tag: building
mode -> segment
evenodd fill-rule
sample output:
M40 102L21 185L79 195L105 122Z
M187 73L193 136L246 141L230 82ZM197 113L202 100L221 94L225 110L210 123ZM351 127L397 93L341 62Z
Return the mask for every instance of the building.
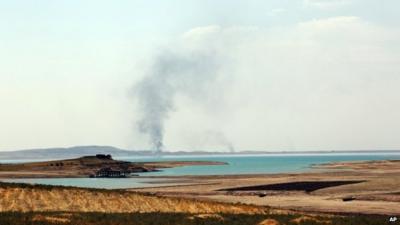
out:
M109 155L101 154L96 154L96 158L101 159L112 160L112 156L108 154Z
M94 177L98 177L113 178L118 178L125 177L130 175L130 171L122 170L116 170L108 167L106 168L102 168L96 172Z

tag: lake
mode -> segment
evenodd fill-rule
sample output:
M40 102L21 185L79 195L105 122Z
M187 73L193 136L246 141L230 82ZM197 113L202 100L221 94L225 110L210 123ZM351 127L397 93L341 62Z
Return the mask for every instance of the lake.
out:
M344 161L351 161L400 159L400 153L349 153L345 154L341 153L333 153L331 154L276 154L254 155L212 155L190 156L179 156L145 157L114 157L116 159L135 162L142 161L218 161L227 163L227 165L197 166L188 166L164 169L160 172L144 173L138 174L141 176L168 176L197 175L220 175L243 174L257 174L288 173L308 171L313 164L317 164ZM16 182L71 186L83 187L106 188L110 189L119 188L128 188L171 185L171 183L165 183L165 178L144 178L136 177L134 178L117 178L113 179L107 178L57 178L35 179L7 179L2 181L11 182Z
M400 153L376 153L344 154L335 153L331 154L281 154L259 155L227 155L191 156L174 156L152 157L135 158L129 157L119 158L117 159L135 162L136 161L216 161L228 163L226 165L198 166L188 166L165 169L160 172L148 173L144 173L141 175L162 176L200 175L218 175L241 174L253 174L276 173L299 172L310 170L310 165L324 163L344 161L384 160L387 159L400 159Z

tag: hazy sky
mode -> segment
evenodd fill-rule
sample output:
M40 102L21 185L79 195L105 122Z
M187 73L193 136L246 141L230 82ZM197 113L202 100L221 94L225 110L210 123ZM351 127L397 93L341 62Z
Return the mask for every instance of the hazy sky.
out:
M152 72L155 61L166 52L190 57L200 52L212 56L217 68L211 72L207 69L192 74L192 78L169 77L179 90L173 94L171 111L166 115L164 144L167 150L197 150L201 149L226 151L233 147L237 150L344 150L367 149L400 149L400 0L169 0L114 1L48 0L0 0L0 150L83 145L109 145L130 149L150 149L149 136L138 131L137 123L143 115L138 104L135 86Z

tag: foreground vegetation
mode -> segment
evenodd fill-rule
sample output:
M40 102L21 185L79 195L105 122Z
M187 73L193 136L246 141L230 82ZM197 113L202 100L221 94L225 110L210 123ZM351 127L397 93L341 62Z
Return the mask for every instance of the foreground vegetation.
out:
M0 225L58 225L62 224L67 225L155 225L193 225L197 224L206 225L270 225L317 225L321 224L348 225L379 225L392 224L387 216L338 216L334 217L320 216L284 215L268 215L220 214L197 214L175 213L79 213L57 212L29 212L25 213L19 212L4 212L0 214Z
M146 213L221 213L244 214L262 214L270 211L269 208L242 204L224 203L202 200L189 199L178 197L166 197L149 194L137 193L124 190L112 190L85 188L68 187L44 185L16 184L0 183L0 211L7 212L29 212L33 211L38 212L92 212L125 213L137 212Z
M0 225L149 225L218 225L329 225L371 225L400 224L399 222L389 222L389 217L380 215L357 215L336 216L322 214L317 216L299 212L274 210L264 207L259 207L240 204L227 204L175 198L171 198L140 194L122 190L88 189L72 187L5 183L0 183L0 212Z
M130 193L130 192L124 189L113 189L93 188L86 188L71 186L56 185L52 185L28 183L14 183L4 182L0 181L0 188L18 188L36 190L45 190L49 191L62 189L75 190L86 190L90 192L112 193L117 193L115 192L122 193Z

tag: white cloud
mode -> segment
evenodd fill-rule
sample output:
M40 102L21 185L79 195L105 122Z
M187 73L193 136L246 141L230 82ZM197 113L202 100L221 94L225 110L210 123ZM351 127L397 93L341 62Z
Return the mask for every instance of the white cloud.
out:
M167 149L176 150L206 149L225 150L232 144L236 149L271 150L371 149L394 149L400 147L400 141L396 134L400 133L399 113L400 87L400 33L397 28L383 27L365 21L357 17L334 17L302 22L285 27L229 26L213 25L191 29L169 43L166 48L187 53L197 50L215 54L220 70L215 82L206 86L205 95L191 96L177 95L175 109L166 122L165 142ZM45 49L30 45L23 51L11 51L4 60L3 74L0 92L0 101L3 107L0 113L0 135L2 139L2 149L61 146L85 144L104 144L141 149L148 148L145 139L134 131L134 119L139 115L125 92L148 69L141 65L132 69L132 63L154 56L143 50L138 53L139 43L128 48L124 43L109 43L106 51L103 43L93 44L83 43L81 47L54 48L51 44Z
M340 7L345 6L351 4L353 0L304 0L304 4L307 6L311 7L315 7L324 9L328 9Z
M206 26L198 27L194 28L184 33L183 36L185 38L203 38L208 35L219 32L221 29L221 27L217 25L208 25L210 26Z
M339 17L335 17L310 21L304 22L299 23L299 25L305 28L318 29L335 29L339 27L345 27L343 28L349 27L349 25L359 24L363 22L358 17L350 16L341 16Z
M286 12L286 9L282 8L277 8L270 10L268 13L269 16L276 16Z
M185 99L178 99L176 113L171 115L167 127L166 145L173 149L200 148L207 145L197 135L209 130L219 129L237 149L297 150L344 149L392 149L400 147L400 142L395 134L400 132L397 116L400 112L400 107L393 103L400 101L399 78L400 49L393 44L400 40L399 32L394 29L380 27L366 22L356 17L335 17L303 22L289 28L231 27L218 27L218 29L196 28L189 32L190 38L185 34L184 46L214 50L219 57L221 66L221 80L209 89L211 96L221 96L219 101L213 100L210 104L195 102Z

